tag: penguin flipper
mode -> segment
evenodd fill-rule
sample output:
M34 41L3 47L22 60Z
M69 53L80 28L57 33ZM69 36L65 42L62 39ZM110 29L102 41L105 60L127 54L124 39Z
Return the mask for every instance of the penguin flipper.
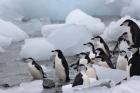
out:
M72 85L72 87L74 87L78 85L82 85L83 83L82 75L83 76L81 73L78 73L76 76Z
M110 61L112 60L108 60L107 63L110 68L115 69L115 68L112 62Z
M42 74L44 79L46 77L44 72L41 66L35 62L33 62L33 64Z

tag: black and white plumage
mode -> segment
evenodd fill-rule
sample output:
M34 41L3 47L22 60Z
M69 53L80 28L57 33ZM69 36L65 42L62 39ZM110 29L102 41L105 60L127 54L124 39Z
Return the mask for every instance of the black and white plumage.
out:
M79 65L81 69L82 68L81 70L80 68L80 71L76 76L72 85L72 87L73 87L77 86L82 85L86 87L89 87L91 82L90 79L94 79L96 82L97 78L98 80L95 68L92 67L92 64L89 63L85 68L85 65L81 64ZM89 65L90 65L90 66L89 67ZM84 69L83 70L83 68L84 68Z
M90 60L94 63L94 59L96 55L95 49L93 44L90 42L89 42L82 45L87 46L90 48L89 55Z
M63 51L56 49L58 50L54 50L52 51L55 55L55 59L54 66L56 73L57 76L61 83L62 82L63 83L71 81L70 80L69 73L69 69L68 64L62 52Z
M96 62L99 64L105 64L109 67L113 69L115 69L115 67L112 62L110 58L105 54L102 48L97 48L96 51L97 54L95 58L95 62L97 59L100 59L100 62Z
M90 40L94 40L97 46L97 48L102 48L105 53L110 57L111 57L110 51L108 46L104 40L101 36L97 36L93 38Z
M122 50L128 51L127 50L127 49L129 46L129 41L127 39L127 32L124 33L118 38L117 43L113 51L113 56L116 52L117 47L118 48L120 52Z
M128 62L128 58L127 53L123 50L119 52L119 54L116 65L116 69L118 69L126 71L127 70Z
M37 64L33 58L27 58L26 57L25 62L27 62L28 66L28 68L34 80L35 79L41 79L46 78L46 77L42 68L39 64Z
M127 32L128 36L128 39L130 43L130 45L134 45L138 47L140 47L140 29L138 25L133 21L129 19L125 20L120 26L125 26L129 27L129 31Z
M79 58L77 62L77 63L72 64L70 67L77 66L75 67L73 68L78 70L76 71L78 71L79 64L83 64L85 67L88 63L92 62L91 61L87 53L83 52L80 53L76 55L79 57Z
M128 48L132 55L130 59L129 58L129 63L127 64L131 65L130 70L130 76L139 75L140 75L140 59L139 48L136 46L130 46L132 47Z

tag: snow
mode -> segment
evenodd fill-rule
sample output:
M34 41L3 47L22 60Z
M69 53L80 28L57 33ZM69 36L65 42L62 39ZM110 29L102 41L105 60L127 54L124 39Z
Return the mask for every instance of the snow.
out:
M73 10L67 17L66 20L66 24L74 24L86 26L91 32L91 33L95 36L102 34L105 27L104 23L98 18L93 17L87 14L81 10L79 9L75 9L77 10Z
M22 47L20 53L20 57L23 58L31 57L36 60L40 61L41 60L46 60L51 58L49 57L53 54L51 52L54 48L54 47L51 43L46 40L46 38L29 38L31 39L27 39L26 38L25 43Z
M0 21L0 35L2 35L6 37L11 38L13 42L15 42L23 40L29 37L28 36L28 35L18 27L12 23L7 21L1 20Z
M89 41L91 38L92 37L88 30L85 26L71 25L66 25L63 27L53 31L48 37L47 40L54 45L55 48L58 49L62 50L64 53L64 55L69 56L71 56L81 52L84 48L83 44Z
M123 23L126 19L132 19L132 18L128 16L124 16L126 17L123 17L117 21L114 21L110 23L108 27L107 26L104 32L103 31L102 37L107 41L117 41L117 40L119 37L120 36L125 32L129 31L128 30L128 28L120 26L122 22Z

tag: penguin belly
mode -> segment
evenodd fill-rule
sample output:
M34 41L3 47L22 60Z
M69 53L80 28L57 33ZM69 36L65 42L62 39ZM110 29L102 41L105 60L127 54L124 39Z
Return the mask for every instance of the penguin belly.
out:
M126 41L122 41L119 46L119 47L120 52L121 50L128 51L129 46L127 42Z
M86 75L90 78L96 78L97 76L96 77L96 72L95 68L88 68L86 72Z
M91 58L92 63L94 63L95 54L91 53L89 55L90 60Z
M132 40L132 34L131 33L130 30L128 31L128 39L130 43L130 45L134 45L133 40ZM130 29L130 28L129 28Z
M42 73L33 65L29 63L28 66L30 67L28 68L31 74L34 79L42 79L43 77Z
M79 64L82 64L86 66L88 63L87 59L83 58L81 58L79 62Z
M125 57L119 56L117 61L116 68L122 70L126 71L126 70L128 63L127 59L123 58Z
M66 78L65 69L63 66L61 59L57 58L55 60L55 68L56 74L59 79L61 82L65 82Z

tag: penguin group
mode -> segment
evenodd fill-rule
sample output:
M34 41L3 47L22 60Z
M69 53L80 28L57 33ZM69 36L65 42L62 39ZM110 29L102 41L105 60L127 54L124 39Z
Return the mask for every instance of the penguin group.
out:
M126 71L130 74L130 78L131 77L135 75L140 75L140 56L139 52L140 42L140 29L137 24L132 20L128 19L124 21L120 26L127 26L129 29L130 30L124 33L119 37L115 47L113 51L110 50L109 47L105 41L101 36L98 36L91 38L91 41L84 44L82 45L89 48L89 51L83 52L82 50L80 54L76 54L76 56L78 59L78 61L76 63L69 65L63 53L60 49L52 50L52 54L53 52L55 56L54 58L54 62L52 67L54 68L56 75L60 83L63 85L73 80L70 77L70 68L74 68L74 71L75 69L77 73L72 83L72 87L83 85L90 86L90 79L92 79L95 81L99 80L98 76L96 72L96 68L93 66L94 64L100 66L105 67L111 69L117 69ZM35 62L35 60L31 58L28 58L25 60L28 64L29 70L34 79L40 79L47 78L41 66ZM113 59L114 55L118 56L116 62L112 62L112 57ZM123 46L127 46L128 47L123 47ZM129 57L128 54L131 54ZM129 67L129 72L128 70Z

